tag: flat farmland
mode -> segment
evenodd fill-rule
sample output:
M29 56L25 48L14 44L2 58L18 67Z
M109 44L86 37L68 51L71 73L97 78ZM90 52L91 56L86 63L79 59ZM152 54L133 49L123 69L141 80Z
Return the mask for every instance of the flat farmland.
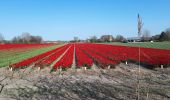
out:
M71 43L58 47L56 47L50 50L47 50L47 52L41 53L34 56L29 57L15 63L8 64L10 68L15 69L32 66L32 67L36 67L43 68L46 66L50 66L53 71L60 69L58 68L66 69L74 67L76 68L85 67L90 68L94 65L95 65L100 68L104 69L110 67L108 68L113 68L117 65L123 62L133 62L143 64L153 68L155 68L160 66L164 66L169 67L170 61L170 50L162 49L161 49L146 48L142 47L141 48L130 46L108 45L104 44L81 43L80 43Z
M131 43L125 43L117 42L114 42L110 43L106 43L109 44L117 45L130 46L138 47L141 46L139 47L152 48L165 49L166 49L170 50L170 42L143 42L139 43L141 42Z
M105 99L112 100L117 99L136 100L139 94L141 99L160 99L169 100L170 96L170 66L169 68L170 60L170 50L165 49L145 48L142 47L140 48L133 46L127 46L107 44L81 43L68 43L64 44L38 44L34 46L27 45L11 46L9 45L0 49L2 53L1 56L2 60L8 58L11 60L4 60L5 64L0 69L0 83L1 88L0 95L0 99L21 99L25 100L29 99L40 100L55 100L56 98L63 99L73 99L77 100L82 99ZM159 68L163 65L164 69Z
M60 46L61 45L49 44L3 44L5 45L1 44L0 45L0 67L2 67L9 66L10 64L18 62L30 57L32 57L39 54L46 52Z

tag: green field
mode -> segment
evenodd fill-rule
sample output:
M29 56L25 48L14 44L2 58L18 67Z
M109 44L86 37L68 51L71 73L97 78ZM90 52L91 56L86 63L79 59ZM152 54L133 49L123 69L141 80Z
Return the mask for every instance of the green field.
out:
M107 43L110 44L117 45L130 46L134 46L138 47L141 46L139 47L153 48L166 49L170 50L170 42L143 42L129 43L125 43L117 42L113 42L111 43Z
M56 48L57 47L62 46L60 45L53 45L55 46L50 46L37 49L34 50L34 49L30 51L24 52L21 53L14 56L13 55L9 56L11 55L5 56L2 54L4 53L0 53L0 57L1 55L5 57L1 58L0 61L0 67L4 67L10 65L8 64L12 64L23 60L34 56L48 51Z

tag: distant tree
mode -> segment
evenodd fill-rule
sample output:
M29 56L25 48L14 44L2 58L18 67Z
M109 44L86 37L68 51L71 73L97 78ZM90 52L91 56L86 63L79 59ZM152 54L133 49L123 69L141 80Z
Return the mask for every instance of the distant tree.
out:
M125 38L121 35L117 35L116 38L117 43L118 42L122 42Z
M24 43L29 43L31 39L31 37L30 33L26 32L23 32L21 36L21 40L22 39Z
M19 36L17 44L18 43L25 43L25 41L21 38Z
M142 33L142 31L143 23L141 18L139 14L138 15L138 37L141 37Z
M170 28L168 28L164 31L169 32L170 32Z
M97 37L96 36L92 36L91 38L90 36L90 42L93 42L91 43L96 42L97 42Z
M18 43L18 39L19 38L15 37L12 39L12 43Z
M160 34L159 40L162 41L170 41L170 28L167 28L165 31Z
M165 31L166 35L167 33L168 40L170 40L170 28L167 28Z
M0 32L0 43L4 42L4 38L2 34Z
M43 40L41 36L31 36L31 38L29 42L32 43L41 43Z
M23 35L16 37L14 37L11 41L14 43L41 43L43 40L41 36L33 36L29 33L28 32L24 32L24 33L21 34Z
M146 31L145 29L142 35L142 39L143 41L147 41L151 39L150 32L150 31L146 29Z
M164 32L162 32L159 38L160 41L167 41L168 39L168 35Z

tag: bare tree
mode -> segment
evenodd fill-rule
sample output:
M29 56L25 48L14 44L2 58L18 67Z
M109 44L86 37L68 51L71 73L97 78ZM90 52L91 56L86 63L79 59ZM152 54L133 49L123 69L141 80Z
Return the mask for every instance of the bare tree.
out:
M142 31L143 23L141 18L139 14L138 15L138 37L141 37L142 33Z
M90 42L96 42L97 41L97 37L96 36L92 36L91 38L90 36Z
M117 35L116 37L116 41L121 42L125 39L122 35Z
M166 29L166 33L167 31L170 32L170 27Z
M4 38L2 34L0 32L0 43L4 41Z
M43 40L41 36L31 36L31 38L29 42L34 43L41 43Z
M147 41L150 40L150 31L146 29L146 31L145 29L142 35L142 39L143 41Z
M12 40L13 43L41 43L43 40L41 36L34 36L27 32L23 32L21 36L14 37Z
M31 40L31 36L30 33L27 32L23 32L21 36L21 38L22 38L24 43L29 43L29 41Z
M166 35L167 33L168 39L169 41L170 39L170 28L167 28L165 31Z
M12 39L12 43L17 43L18 42L18 38L16 37L15 37Z

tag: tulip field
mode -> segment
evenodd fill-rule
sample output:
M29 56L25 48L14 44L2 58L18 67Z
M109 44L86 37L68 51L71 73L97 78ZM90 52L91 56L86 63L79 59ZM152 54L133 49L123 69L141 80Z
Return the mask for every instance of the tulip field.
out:
M59 68L70 68L73 66L73 62L75 62L76 69L77 68L83 67L85 66L89 68L93 66L93 64L97 65L98 68L107 68L109 65L111 68L120 63L127 61L127 62L131 61L135 62L154 66L158 66L162 65L169 66L170 62L170 50L158 49L148 48L144 48L125 46L114 45L104 44L82 43L67 43L69 44L65 44L58 46L55 44L12 44L0 45L0 64L3 68L3 66L8 66L14 69L26 67L41 67L39 68L47 67L51 67L53 71Z
M4 67L10 65L10 64L18 62L30 57L32 57L39 54L46 52L57 47L58 47L58 45L52 44L0 44L0 67Z

